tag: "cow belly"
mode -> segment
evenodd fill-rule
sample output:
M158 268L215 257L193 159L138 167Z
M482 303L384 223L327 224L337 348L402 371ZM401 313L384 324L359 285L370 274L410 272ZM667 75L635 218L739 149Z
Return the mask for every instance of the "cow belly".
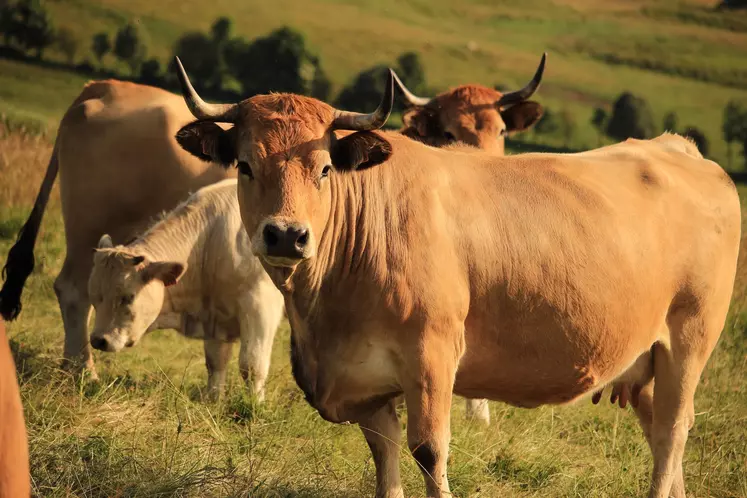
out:
M468 343L467 351L460 364L455 384L455 392L460 395L473 398L486 398L522 407L533 407L545 404L560 404L569 402L612 381L623 373L642 355L646 354L657 338L657 332L632 334L628 330L624 332L618 330L596 336L604 341L581 341L574 343L567 340L567 336L546 332L540 336L542 343L540 347L531 342L477 347Z

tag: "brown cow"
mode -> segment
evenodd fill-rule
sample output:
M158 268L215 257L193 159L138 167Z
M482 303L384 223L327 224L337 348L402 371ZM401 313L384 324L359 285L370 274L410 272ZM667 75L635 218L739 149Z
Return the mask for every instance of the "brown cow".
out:
M0 319L0 491L0 497L6 498L25 497L30 496L29 460L27 437L15 366L7 340L4 323Z
M200 100L178 63L186 102L198 120L179 131L178 142L192 153L239 166L238 194L242 219L256 253L284 297L292 330L291 357L294 376L309 403L327 420L360 424L377 464L377 496L402 496L398 466L400 429L392 399L403 392L407 401L407 443L423 472L429 497L449 494L446 467L450 434L449 411L453 392L468 397L493 399L525 407L566 403L618 381L638 387L637 413L654 457L650 497L685 496L681 462L689 430L694 421L694 393L702 371L721 333L730 301L740 241L740 203L732 181L718 165L701 157L693 143L668 133L653 140L635 140L579 154L530 154L502 157L464 146L442 149L429 147L395 133L372 132L384 124L392 107L393 76L389 80L382 105L370 116L340 111L314 99L288 94L260 95L235 104L210 105ZM359 131L340 139L333 137L336 128ZM652 360L656 387L643 367ZM215 122L235 123L229 132L217 126Z
M395 80L410 107L403 116L404 127L400 130L404 135L436 147L441 147L457 141L483 149L503 154L505 147L505 138L508 134L526 130L535 124L543 115L543 108L539 103L527 100L536 92L540 84L545 66L547 54L545 52L531 81L521 90L504 94L494 89L479 85L463 85L442 93L431 99L416 96L409 91L395 74Z
M10 253L4 270L6 281L0 293L0 314L7 319L14 319L21 310L20 297L24 284L34 265L33 248L51 189L59 170L62 209L66 239L66 255L63 267L54 284L65 328L64 359L87 366L95 378L87 328L91 305L87 286L93 262L93 251L103 233L109 233L116 244L126 243L147 229L159 214L173 208L199 188L226 178L236 176L234 172L212 167L182 150L173 138L176 131L191 120L191 115L180 97L160 89L131 83L110 80L89 83L75 100L62 119L51 159L32 212Z

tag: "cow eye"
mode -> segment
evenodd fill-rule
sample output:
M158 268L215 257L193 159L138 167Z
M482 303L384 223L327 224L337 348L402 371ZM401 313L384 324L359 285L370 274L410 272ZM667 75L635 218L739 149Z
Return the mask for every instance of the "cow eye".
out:
M237 167L241 175L245 175L249 177L250 179L254 179L254 176L251 168L247 161L240 161L237 163Z
M454 135L451 133L447 131L446 130L443 135L446 140L450 141L454 141L455 139Z
M498 132L499 137L503 137L507 135L507 130L505 129L503 129Z
M326 178L329 174L331 170L332 169L330 165L326 165L322 170L320 178Z
M120 303L123 306L128 306L132 304L134 300L134 296L132 295L126 295L121 298Z

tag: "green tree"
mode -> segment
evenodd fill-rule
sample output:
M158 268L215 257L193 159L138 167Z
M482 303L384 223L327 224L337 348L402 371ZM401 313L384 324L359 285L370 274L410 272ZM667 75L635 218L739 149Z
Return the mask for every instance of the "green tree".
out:
M397 72L403 82L410 90L416 94L421 93L425 91L426 81L425 73L423 65L418 54L414 52L406 52L399 56L397 60Z
M597 131L598 137L598 146L601 147L602 146L603 138L608 117L607 112L604 108L596 107L593 112L591 122L594 127Z
M698 148L700 152L704 157L708 157L709 151L709 142L705 134L699 129L695 127L687 127L682 135L691 139L695 143Z
M723 137L727 145L728 157L728 167L731 168L733 155L732 152L732 143L742 143L747 133L747 109L740 103L736 101L729 101L726 106L723 113L722 130Z
M62 27L56 31L55 43L58 48L65 56L68 63L72 65L79 48L79 40L76 34L70 29L66 27Z
M99 62L100 65L103 61L103 57L110 52L112 48L110 38L108 33L102 32L93 36L92 41L91 49L94 54Z
M560 121L557 114L549 108L545 108L543 115L534 127L535 132L542 135L551 135L556 133L561 129Z
M630 138L635 138L640 139L651 138L655 133L654 121L650 107L646 100L636 96L626 91L618 97L613 106L612 114L607 125L607 134L612 138L616 140L624 140Z
M220 17L215 20L210 29L210 37L216 44L221 45L225 44L231 39L232 21L226 17Z
M558 120L560 127L560 131L564 141L564 146L569 147L577 128L575 117L568 109L562 109L558 116Z
M46 9L45 4L38 0L19 0L15 2L8 2L0 7L0 29L7 45L14 41L23 51L36 51L36 58L41 58L44 50L54 42L55 36L55 31L51 17Z
M147 49L146 34L139 24L130 22L118 31L115 38L114 49L114 54L129 66L133 75L138 74L138 70L147 54Z
M377 108L382 98L388 75L388 66L378 65L362 71L358 74L353 82L342 90L338 96L336 103L337 107L344 109L355 109L364 112L370 112Z
M177 41L174 52L182 61L198 90L207 89L219 89L222 84L222 75L219 70L220 62L223 58L222 53L212 39L203 33L193 32L183 36Z
M676 133L678 129L678 117L676 113L672 111L665 115L663 122L663 127L664 131L669 131L673 133Z
M159 85L162 81L162 72L160 63L156 58L151 58L144 62L143 63L140 68L140 81L145 84L152 85Z
M309 50L302 34L288 27L284 27L248 43L237 40L227 44L225 52L230 71L242 86L244 93L248 96L275 91L313 95L313 90L326 87L319 84L323 73L319 58Z

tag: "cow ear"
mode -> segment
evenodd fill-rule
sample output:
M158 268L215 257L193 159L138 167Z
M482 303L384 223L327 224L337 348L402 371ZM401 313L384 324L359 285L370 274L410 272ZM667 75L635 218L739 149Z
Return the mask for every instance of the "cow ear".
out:
M435 110L425 107L414 107L405 111L403 118L404 129L402 133L412 138L413 130L420 138L440 138L443 133Z
M367 131L362 131L348 135L341 139L333 141L330 152L332 163L337 170L344 171L363 170L379 164L387 160L392 155L392 148L390 143L379 135L373 132Z
M183 274L186 269L186 263L172 262L153 262L146 265L141 272L141 276L146 283L154 279L161 280L166 287L176 284Z
M501 117L506 125L506 129L509 133L514 132L523 131L529 128L537 122L543 116L543 109L540 103L532 101L524 101L501 111Z
M104 234L100 239L98 245L98 249L109 249L113 248L113 242L111 238L108 234Z
M213 122L201 121L196 121L181 128L176 135L176 140L183 149L202 160L216 162L225 167L231 166L236 159L235 136L235 127L228 130L223 129Z

